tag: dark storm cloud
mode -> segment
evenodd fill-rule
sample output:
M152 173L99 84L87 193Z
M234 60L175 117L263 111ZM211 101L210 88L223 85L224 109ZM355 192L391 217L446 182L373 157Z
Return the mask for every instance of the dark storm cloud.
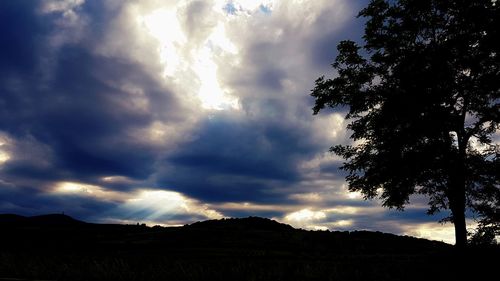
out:
M10 72L25 73L31 73L35 67L39 44L38 36L45 34L50 28L36 16L36 8L35 1L2 1L0 12L0 31L2 43L0 45L0 73L4 76Z
M175 102L171 99L150 79L135 65L114 60L91 56L78 50L75 54L70 54L68 58L63 57L57 79L60 85L55 85L54 89L61 93L60 100L53 102L61 104L40 118L41 130L39 139L47 140L58 156L57 164L70 170L78 171L83 174L98 175L125 175L136 178L145 178L151 171L151 165L155 155L155 151L147 147L142 147L128 138L127 134L131 129L145 127L153 120L150 113L127 108L125 101L129 98L129 94L117 88L105 84L99 79L104 78L113 81L125 81L129 83L141 85L155 103L161 103L175 108Z
M297 179L298 175L293 161L283 161L287 159L292 159L302 153L307 153L308 149L312 150L304 139L300 131L294 128L288 128L270 123L262 123L257 120L253 122L240 122L229 119L216 119L208 120L202 124L195 140L184 145L182 149L170 158L173 163L180 166L191 166L195 168L220 173L254 177L265 179L287 180L292 181Z
M303 128L295 127L290 124L276 123L265 119L241 120L235 120L226 115L222 114L213 117L201 124L194 140L185 144L177 151L165 160L171 168L161 175L160 183L191 196L204 201L217 202L231 201L274 202L283 201L287 195L275 191L280 188L290 185L302 177L301 172L298 167L298 163L302 158L313 156L317 148L313 142L303 136L308 132Z
M337 55L337 46L340 41L345 40L352 40L356 42L362 42L363 27L364 19L356 17L357 13L364 7L367 5L368 1L352 1L350 4L351 8L345 12L349 13L347 20L344 24L350 27L343 29L344 25L335 26L331 26L328 28L323 28L321 32L315 33L311 41L312 47L308 49L310 52L311 60L318 69L328 69ZM328 12L320 15L317 20L317 25L321 27L328 26L331 19L328 18L333 14Z
M123 174L134 177L143 177L147 176L154 153L131 143L125 136L128 130L146 125L152 120L148 114L133 111L121 106L120 99L127 99L127 94L104 83L98 77L111 77L119 75L124 79L135 80L151 86L137 71L137 67L108 59L91 56L83 50L64 49L60 55L54 79L47 88L21 91L2 89L4 94L0 99L3 106L1 110L5 117L0 122L4 131L21 138L28 134L51 148L54 158L54 168L78 172L74 176L89 175ZM31 85L37 85L41 81L22 81ZM158 91L152 84L150 94Z
M132 129L144 127L152 122L154 115L150 112L136 109L130 105L130 94L119 87L123 83L140 85L153 105L163 104L162 114L173 112L177 105L175 100L137 65L131 62L97 55L80 45L69 45L57 50L57 55L52 58L51 69L40 69L43 65L43 57L38 55L44 48L44 35L37 32L41 29L36 25L31 28L25 28L25 24L36 24L42 15L25 12L26 7L15 6L6 12L12 15L13 24L2 24L2 28L8 28L8 34L15 34L16 38L1 47L2 60L20 61L28 67L19 70L15 67L4 68L0 86L0 129L19 139L30 137L49 147L53 158L51 170L32 168L29 162L9 161L3 171L21 177L39 177L43 175L56 175L65 170L66 175L76 179L102 175L123 175L136 178L145 178L151 173L156 151L150 147L139 144L129 138L128 134ZM47 79L33 71L52 71ZM23 12L23 24L15 24ZM31 7L32 12L37 7Z

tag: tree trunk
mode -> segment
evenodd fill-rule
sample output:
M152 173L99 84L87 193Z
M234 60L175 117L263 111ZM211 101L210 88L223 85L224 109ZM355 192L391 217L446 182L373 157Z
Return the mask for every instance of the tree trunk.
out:
M467 245L467 234L465 216L465 206L462 208L453 208L452 210L453 220L455 232L455 243L456 247L460 249L464 249Z
M465 177L463 173L455 173L451 180L451 191L449 195L450 207L452 214L453 221L455 230L455 244L457 248L462 249L466 247L467 243L467 234L465 216L465 205L466 201L465 190Z
M455 244L457 248L464 249L467 245L467 233L465 216L466 194L466 152L468 141L468 137L465 136L465 132L462 130L457 133L458 143L458 156L456 160L451 181L452 185L451 196L450 200L454 226L455 230ZM465 112L462 119L465 120Z

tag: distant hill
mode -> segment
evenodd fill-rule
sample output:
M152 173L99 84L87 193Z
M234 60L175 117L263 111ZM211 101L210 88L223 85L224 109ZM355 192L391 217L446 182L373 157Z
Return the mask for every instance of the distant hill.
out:
M19 278L29 280L187 280L398 280L449 280L465 277L466 269L480 267L484 269L481 274L490 274L489 268L493 269L499 255L498 249L471 253L474 258L466 258L456 253L451 245L440 242L378 232L362 231L310 231L298 229L269 219L255 217L202 221L180 227L148 227L144 225L93 224L80 221L64 215L50 215L27 217L9 214L0 216L0 278ZM468 276L477 281L480 276ZM446 268L455 268L452 272Z
M27 219L27 217L22 216L14 214L0 214L0 223L1 225L12 224L22 224L26 223Z
M177 243L187 239L186 243L195 244L199 247L209 244L222 248L229 248L233 247L259 249L274 251L292 251L304 253L311 252L322 255L397 253L420 253L450 248L451 245L441 242L418 238L371 231L311 231L300 229L296 229L289 225L277 222L273 220L259 217L249 217L247 218L234 218L197 222L183 227L178 231L184 235Z
M211 220L196 222L192 224L186 225L185 228L212 229L237 230L249 230L256 231L254 230L277 231L291 231L295 229L292 226L275 221L270 219L258 217L251 217L253 216L245 218L226 218L218 220Z
M0 225L19 226L77 226L82 225L87 223L77 220L69 216L61 214L51 214L35 216L28 217L12 214L0 214Z
M83 247L87 250L91 249L97 245L103 249L116 246L116 242L124 243L128 247L123 251L136 251L138 246L149 251L155 251L159 249L210 249L214 248L222 249L226 252L253 250L263 251L267 253L280 253L286 255L301 253L311 253L325 255L391 253L419 253L449 248L451 246L441 242L378 232L360 231L344 232L334 231L311 231L296 229L289 225L277 222L270 219L257 217L235 218L202 221L180 227L149 227L142 225L123 225L91 224L74 219L67 215L55 214L27 217L9 214L0 216L0 226L6 230L3 235L10 235L11 245L15 245L16 240L21 244L33 248L50 246L56 249L63 244L72 244L73 250Z

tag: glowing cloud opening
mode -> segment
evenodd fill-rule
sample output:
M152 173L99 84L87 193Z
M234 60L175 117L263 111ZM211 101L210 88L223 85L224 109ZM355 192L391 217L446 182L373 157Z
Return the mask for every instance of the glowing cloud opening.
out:
M203 108L220 110L229 108L238 109L239 107L237 98L232 98L223 91L217 77L217 69L218 67L212 58L210 48L205 47L198 53L196 62L194 64L193 69L200 81L200 87L198 95L201 101Z
M149 34L158 41L158 56L163 68L162 76L166 79L173 81L182 85L193 85L193 80L197 81L199 85L196 93L203 108L211 110L240 109L238 99L229 95L227 90L221 85L217 76L218 67L215 58L223 54L237 54L238 51L236 47L227 36L224 25L224 17L218 17L218 24L213 27L210 34L202 40L202 45L193 44L183 31L181 24L178 17L178 7L162 8L155 10L149 14L137 18L137 23L141 26L145 27ZM191 81L184 81L187 79Z
M0 165L4 164L6 162L10 159L10 157L6 152L0 151Z
M337 220L339 221L335 221L332 225L338 227L345 227L353 225L354 220Z
M57 184L55 189L54 191L58 193L67 193L65 194L73 193L92 194L100 192L102 192L102 190L100 187L93 185L84 184L72 182L64 182Z
M312 211L309 209L304 209L299 211L288 214L285 218L286 221L294 222L298 222L311 221L320 220L326 218L326 214L324 212L318 211Z
M86 184L75 182L59 182L48 192L53 194L70 196L73 195L86 197L99 198L100 200L115 201L119 202L124 201L128 197L127 193L109 190L107 190L104 188L96 185Z
M150 14L143 17L139 17L138 22L140 25L144 25L152 37L158 40L160 44L158 52L159 54L160 60L164 67L164 71L163 75L166 77L173 77L180 67L182 62L181 59L181 53L182 47L186 44L187 40L183 32L180 24L177 18L177 9L159 9L154 11Z
M209 219L219 219L223 217L219 212L211 209L206 205L204 205L177 192L172 191L143 189L139 191L125 202L120 208L121 211L126 213L125 217L130 217L139 218L143 221L153 224L163 224L168 223L171 219L177 215L195 215L202 216Z
M426 223L422 224L413 226L407 226L406 231L402 234L413 236L434 240L441 241L451 244L455 244L454 228L452 224L446 225L442 225L435 223Z
M7 138L3 138L0 134L0 165L4 164L6 162L11 159L11 157L6 151L2 149L2 147L7 145L8 143L9 142Z
M348 198L351 199L355 200L360 199L362 198L362 194L359 192L349 192L347 195Z

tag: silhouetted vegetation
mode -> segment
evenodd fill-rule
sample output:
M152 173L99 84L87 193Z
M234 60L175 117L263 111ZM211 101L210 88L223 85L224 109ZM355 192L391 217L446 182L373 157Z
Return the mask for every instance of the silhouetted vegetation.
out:
M500 235L500 172L499 144L491 138L498 131L500 119L500 45L499 41L500 7L497 1L485 0L469 1L407 0L391 1L373 0L358 15L367 19L362 47L352 41L342 41L338 46L339 53L333 65L339 76L333 79L318 78L312 95L316 100L314 114L326 107L347 109L346 118L350 120L348 127L352 132L353 145L335 145L331 151L347 160L341 168L348 172L347 180L351 191L361 191L366 198L381 197L384 206L403 209L411 194L426 194L429 198L429 215L444 210L451 210L451 215L448 219L454 223L457 246L465 247L467 240L465 212L470 209L480 220L480 228L475 238L490 238L495 234Z
M80 222L63 215L53 215L34 218L0 216L0 278L10 278L56 280L434 280L446 280L460 276L463 272L442 270L454 260L460 262L461 258L450 245L440 242L369 231L337 232L299 230L272 220L254 217L239 219L228 219L200 222L182 227L148 227L140 225L117 225L95 224ZM485 268L483 274L489 274L494 267L495 259L499 253L498 249L490 247L470 251L476 258L468 266L480 265Z

